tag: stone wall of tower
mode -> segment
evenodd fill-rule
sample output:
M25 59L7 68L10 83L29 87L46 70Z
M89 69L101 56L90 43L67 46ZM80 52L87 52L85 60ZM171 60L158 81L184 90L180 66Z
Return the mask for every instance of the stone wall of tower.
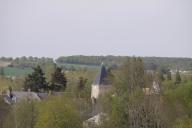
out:
M109 85L92 85L91 94L91 98L94 99L92 98L96 99L100 98L98 97L104 94L111 89L111 86Z
M92 98L97 99L98 99L100 92L100 90L99 85L92 85L91 94L91 98L94 99Z

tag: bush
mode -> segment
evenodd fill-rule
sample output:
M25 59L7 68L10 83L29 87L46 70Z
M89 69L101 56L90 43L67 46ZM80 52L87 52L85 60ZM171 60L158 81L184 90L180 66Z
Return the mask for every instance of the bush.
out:
M81 128L82 126L82 122L80 118L80 115L77 110L74 103L73 104L73 100L68 99L62 96L57 96L59 97L53 97L49 100L41 103L41 104L39 107L39 115L35 128Z

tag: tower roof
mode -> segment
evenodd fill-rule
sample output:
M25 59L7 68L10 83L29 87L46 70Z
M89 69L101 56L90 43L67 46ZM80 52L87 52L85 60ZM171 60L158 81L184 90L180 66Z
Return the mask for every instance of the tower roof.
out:
M103 63L102 62L100 70L96 77L95 82L94 80L93 85L106 85L107 83L106 78L107 76L107 72L105 67Z

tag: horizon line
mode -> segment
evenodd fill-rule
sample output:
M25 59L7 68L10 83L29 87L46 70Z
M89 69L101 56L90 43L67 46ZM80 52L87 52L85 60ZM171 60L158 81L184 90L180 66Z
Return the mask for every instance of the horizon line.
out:
M122 57L140 57L145 58L149 57L160 58L185 58L192 59L192 57L180 56L146 56L132 55L114 55L110 54L104 55L87 55L83 54L85 55L81 54L74 54L70 55L61 55L56 57L46 56L34 56L28 55L24 56L26 55L20 56L0 56L0 58L4 58L2 57L8 58L12 58L14 59L24 57L30 58L29 57L45 58L49 58L54 59L54 60L59 58L60 57L64 57L79 56L102 56L106 57L107 56Z

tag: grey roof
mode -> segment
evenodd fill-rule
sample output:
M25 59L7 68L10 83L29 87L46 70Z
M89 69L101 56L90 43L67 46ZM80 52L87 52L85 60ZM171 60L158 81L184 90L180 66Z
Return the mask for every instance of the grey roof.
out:
M48 97L48 93L37 93L37 94L40 98L41 99L46 99Z
M107 73L105 66L102 64L99 72L96 77L95 82L94 80L93 85L107 85L107 79L106 81Z
M42 98L42 100L47 98L50 94L48 93L37 93L37 95L41 100ZM64 94L65 93L67 92L51 92L51 95L56 96L60 96Z
M40 101L40 99L36 93L32 92L29 92L25 91L27 92L23 91L13 91L13 95L18 99L16 100L19 100L27 98Z
M11 104L15 102L18 102L24 99L27 99L39 101L42 100L40 98L36 93L32 92L29 92L25 91L27 92L23 91L14 91L12 92L13 96L11 99L8 95L4 95L4 101L9 104Z

